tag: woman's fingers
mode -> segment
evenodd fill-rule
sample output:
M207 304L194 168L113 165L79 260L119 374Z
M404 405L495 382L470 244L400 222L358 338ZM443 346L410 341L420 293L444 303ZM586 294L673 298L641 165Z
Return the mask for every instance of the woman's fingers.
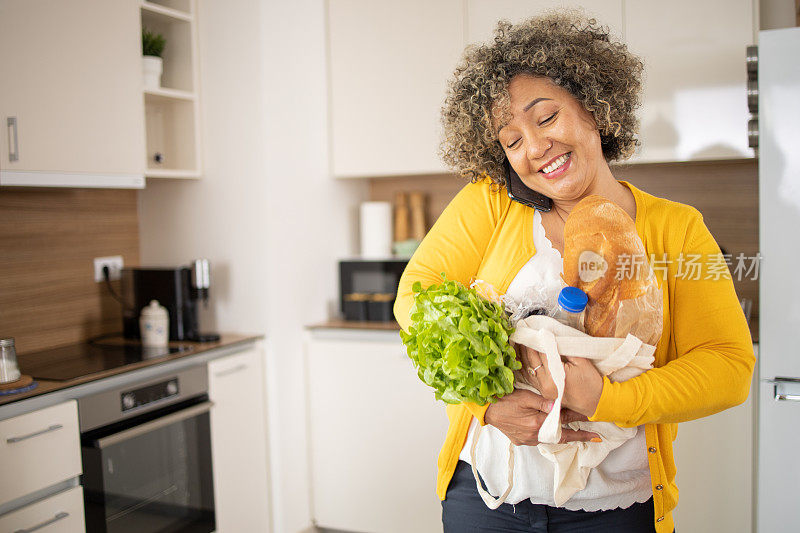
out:
M546 356L537 350L521 345L523 358L526 363L527 373L526 379L528 379L535 388L541 392L543 397L552 400L558 397L558 391L554 381L550 373Z
M577 441L582 442L592 441L595 442L601 442L600 436L598 434L582 430L562 429L562 435L559 442L564 443Z
M572 422L585 421L589 421L587 416L567 408L561 408L561 424L567 424Z

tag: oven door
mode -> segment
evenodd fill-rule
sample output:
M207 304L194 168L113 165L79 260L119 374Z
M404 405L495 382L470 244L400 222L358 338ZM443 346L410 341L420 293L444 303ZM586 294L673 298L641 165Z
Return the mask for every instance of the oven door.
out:
M210 441L209 411L212 405L208 400L177 409L170 408L135 419L92 431L82 436L83 478L86 510L87 532L118 533L143 533L148 532L171 533L212 533L215 529L215 520Z

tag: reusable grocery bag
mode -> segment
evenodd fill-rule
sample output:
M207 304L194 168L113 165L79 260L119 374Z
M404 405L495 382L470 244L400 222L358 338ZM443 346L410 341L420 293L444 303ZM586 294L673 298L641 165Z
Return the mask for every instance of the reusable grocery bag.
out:
M560 410L564 392L565 374L561 356L583 357L591 360L600 373L614 382L626 381L651 368L654 361L655 346L644 343L631 333L624 338L602 337L592 337L544 315L534 315L516 322L516 330L509 338L513 343L525 345L542 353L547 359L547 363L558 392L553 407L541 426L538 436L540 442L537 446L541 454L554 464L554 499L556 506L561 506L578 491L584 489L591 469L599 465L608 454L636 435L637 428L623 428L609 422L573 422L567 425L571 429L591 431L601 436L602 442L579 442L559 443L561 436ZM498 498L494 498L482 487L476 466L475 452L481 429L478 424L470 450L472 469L479 494L489 508L495 509L503 503L513 487L514 444L509 443L508 488ZM528 383L524 371L515 371L515 388L530 390L538 394L537 390Z

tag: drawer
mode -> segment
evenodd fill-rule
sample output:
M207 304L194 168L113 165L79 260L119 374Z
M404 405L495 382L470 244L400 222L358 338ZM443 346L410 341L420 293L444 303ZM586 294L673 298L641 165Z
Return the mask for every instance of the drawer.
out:
M81 459L77 409L77 403L73 400L64 403L1 421L0 426L0 472L4 481L0 485L0 503L4 503L81 474Z
M7 514L0 516L0 531L7 533L85 533L85 528L82 487L77 486Z

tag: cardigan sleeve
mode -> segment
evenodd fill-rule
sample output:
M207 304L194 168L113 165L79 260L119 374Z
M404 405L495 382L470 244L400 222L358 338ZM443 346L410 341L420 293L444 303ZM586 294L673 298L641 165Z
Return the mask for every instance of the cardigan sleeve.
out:
M720 250L698 212L692 208L693 215L689 222L679 257L669 256L674 261L700 255L703 268L698 280L695 275L681 277L670 267L670 275L674 277L673 299L670 305L673 340L677 357L663 366L649 370L625 382L613 383L605 376L601 397L595 412L588 420L613 422L625 428L647 423L677 423L704 417L742 403L748 398L755 360L751 336L728 270L721 260ZM708 268L716 260L719 269Z
M443 281L440 273L444 272L448 279L456 280L468 287L477 273L497 223L502 208L500 195L492 193L490 185L485 182L466 185L448 205L426 236L410 260L400 279L394 309L395 318L406 332L411 323L410 312L413 302L412 286L418 280L424 287ZM488 407L465 402L464 404L480 423L485 426L484 415Z

